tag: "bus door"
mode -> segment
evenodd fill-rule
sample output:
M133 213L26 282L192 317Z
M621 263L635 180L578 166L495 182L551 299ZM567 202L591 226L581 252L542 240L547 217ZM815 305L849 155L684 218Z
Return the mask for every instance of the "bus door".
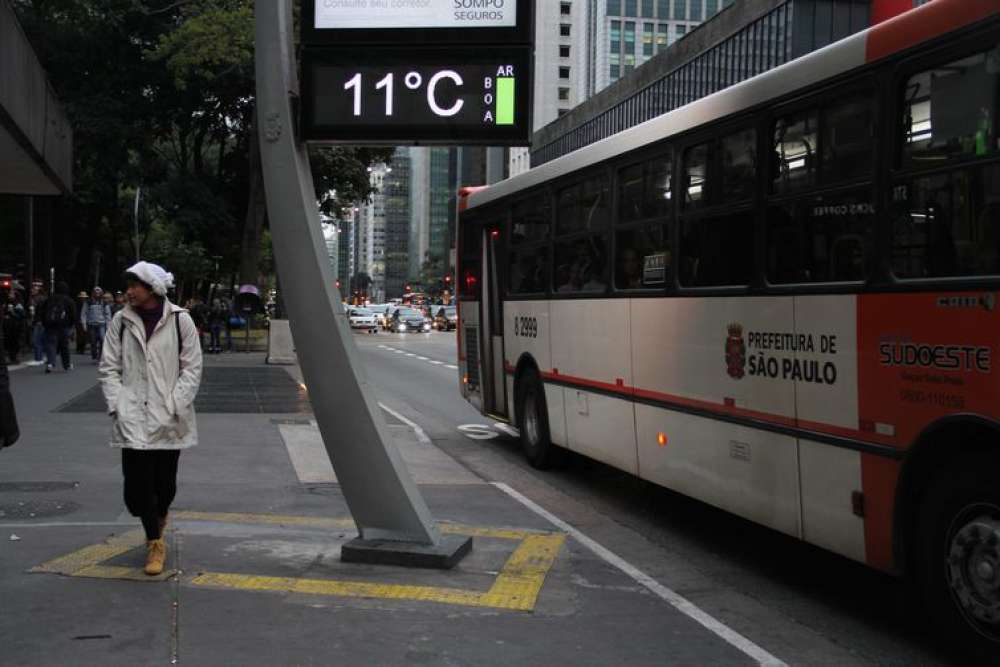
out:
M483 276L484 280L481 319L481 324L483 347L483 367L485 374L483 385L484 412L505 417L509 414L504 363L503 314L502 286L505 255L499 224L484 226L483 263Z

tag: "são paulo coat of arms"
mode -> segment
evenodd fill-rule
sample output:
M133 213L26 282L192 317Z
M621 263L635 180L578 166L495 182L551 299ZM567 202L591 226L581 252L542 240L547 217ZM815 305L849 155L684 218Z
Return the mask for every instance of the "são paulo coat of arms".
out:
M746 353L746 347L742 337L743 329L742 325L737 323L732 323L727 326L728 332L728 336L725 343L725 357L728 375L735 379L740 379L745 376Z

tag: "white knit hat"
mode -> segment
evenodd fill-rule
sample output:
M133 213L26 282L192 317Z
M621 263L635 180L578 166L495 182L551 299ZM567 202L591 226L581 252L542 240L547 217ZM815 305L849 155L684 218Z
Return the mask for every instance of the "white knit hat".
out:
M174 278L173 274L168 272L162 267L156 264L141 261L126 270L126 274L133 274L143 282L152 287L154 293L160 296L166 296L167 290L174 287Z

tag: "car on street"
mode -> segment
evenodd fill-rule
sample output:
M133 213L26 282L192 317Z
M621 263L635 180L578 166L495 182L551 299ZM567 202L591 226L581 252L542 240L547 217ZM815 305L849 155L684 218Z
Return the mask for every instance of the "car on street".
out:
M395 310L391 317L391 330L398 333L417 332L429 332L431 329L431 321L415 308L401 307Z
M434 314L433 319L433 327L440 331L449 331L457 328L457 321L458 319L456 306L435 306L433 309Z
M378 329L378 324L376 315L371 310L361 307L349 307L347 311L351 329L365 329L372 333L377 333Z

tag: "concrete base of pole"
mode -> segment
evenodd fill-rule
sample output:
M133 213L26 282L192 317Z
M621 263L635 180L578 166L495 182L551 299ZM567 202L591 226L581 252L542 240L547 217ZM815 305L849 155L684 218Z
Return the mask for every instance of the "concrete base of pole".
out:
M294 342L292 337L288 320L271 319L269 327L268 336L268 355L265 363L279 365L292 365L296 363L297 359L294 348Z
M428 568L429 569L450 569L472 550L472 537L460 535L442 535L439 545L422 545L411 542L401 542L382 540L367 540L357 538L343 545L341 551L341 562Z

